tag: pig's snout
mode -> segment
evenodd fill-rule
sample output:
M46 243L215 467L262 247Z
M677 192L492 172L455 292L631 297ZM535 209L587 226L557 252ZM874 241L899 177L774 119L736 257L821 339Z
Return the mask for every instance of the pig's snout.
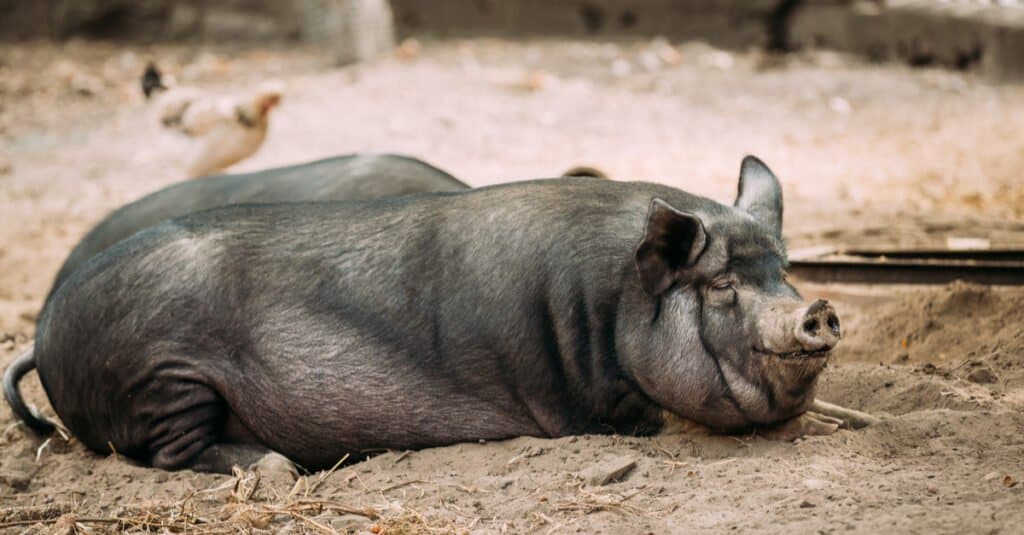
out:
M841 337L841 330L839 320L834 309L827 301L819 299L807 307L795 329L796 338L804 350L809 352L824 351L830 350L837 344Z

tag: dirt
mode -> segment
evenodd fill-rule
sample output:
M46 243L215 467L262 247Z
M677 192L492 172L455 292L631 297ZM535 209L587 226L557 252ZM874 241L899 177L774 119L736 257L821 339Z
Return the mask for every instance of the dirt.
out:
M732 54L697 45L671 47L658 41L608 43L474 40L405 46L402 55L339 70L313 51L205 49L170 46L131 49L104 43L6 45L0 61L0 364L7 365L31 341L36 313L59 264L81 235L109 210L182 177L175 143L151 128L135 79L150 56L185 81L227 92L274 75L290 85L263 149L235 169L249 170L355 151L392 151L420 156L477 185L557 174L575 165L594 165L618 180L652 179L730 202L742 154L759 154L781 175L786 193L786 234L791 248L821 244L936 245L951 237L985 238L995 245L1024 245L1024 149L1024 88L992 86L963 74L867 64L824 52L778 59L755 52ZM421 533L474 532L537 533L706 532L1019 532L1024 517L1024 296L1024 289L958 284L935 287L827 286L799 283L806 296L829 296L840 311L846 336L821 380L820 398L882 416L880 425L782 444L751 436L662 435L658 437L586 436L547 440L529 438L378 455L367 461L299 479L166 472L135 466L117 455L99 456L58 438L42 443L17 426L5 405L0 412L0 526L14 533L137 531L146 530ZM35 377L25 380L27 399L52 415Z

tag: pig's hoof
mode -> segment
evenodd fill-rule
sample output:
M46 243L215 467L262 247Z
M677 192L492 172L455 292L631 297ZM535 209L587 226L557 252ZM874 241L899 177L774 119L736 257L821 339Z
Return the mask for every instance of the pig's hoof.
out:
M836 432L841 424L841 420L809 412L774 427L760 429L758 433L769 440L790 441L806 436L827 435Z
M274 482L290 483L295 481L299 475L297 468L291 461L284 456L275 452L271 452L266 454L256 462L252 464L249 468L259 473L262 479Z

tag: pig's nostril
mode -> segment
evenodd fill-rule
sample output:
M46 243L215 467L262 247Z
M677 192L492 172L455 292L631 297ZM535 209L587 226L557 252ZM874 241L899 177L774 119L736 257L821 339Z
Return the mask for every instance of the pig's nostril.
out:
M806 332L813 335L817 331L819 327L819 321L815 318L809 318L803 323L803 327Z
M827 324L830 329L834 334L838 335L840 331L840 324L838 318L834 315L829 315L827 320Z

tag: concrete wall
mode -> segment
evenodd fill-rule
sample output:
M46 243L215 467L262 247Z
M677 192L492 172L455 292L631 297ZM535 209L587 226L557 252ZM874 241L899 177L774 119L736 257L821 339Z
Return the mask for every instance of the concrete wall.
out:
M271 2L260 0L222 0L207 2L194 0L0 0L0 35L6 39L43 38L62 39L72 37L125 39L149 41L168 39L195 38L221 40L299 39L300 33L299 21L293 1Z
M700 39L722 47L740 48L762 46L788 50L811 47L821 47L851 52L878 61L900 61L919 66L930 65L977 71L994 80L1024 80L1024 1L959 0L946 2L934 0L634 0L391 0L399 33L403 35L423 33L440 36L474 36L478 35L604 37L631 35L648 36L659 35L678 40Z
M782 0L431 0L391 0L399 33L403 35L422 33L441 36L497 35L502 36L551 36L600 37L631 35L649 36L660 35L679 40L702 39L722 46L739 47L762 45L768 42L768 18Z
M860 3L845 5L827 5L819 3L807 3L795 11L789 22L787 32L791 44L796 47L816 46L847 51L880 61L900 61L919 66L937 66L976 71L994 80L1024 80L1024 5L998 5L983 1L939 2L932 0L890 0L883 5Z
M63 39L73 37L117 39L148 42L167 40L193 40L244 43L261 43L299 41L321 44L333 51L339 63L346 63L369 57L391 48L394 43L393 20L388 0L42 0L0 0L0 38L8 40L39 38Z
M13 39L33 37L65 38L75 36L141 40L192 39L236 42L305 41L325 44L336 51L339 62L355 61L391 47L395 27L401 35L424 34L439 36L566 36L570 37L663 36L676 40L700 39L722 47L739 48L765 46L784 49L823 47L852 52L874 59L975 70L997 80L1024 80L1024 4L1015 0L958 0L950 3L937 0L389 0L77 0L0 0L0 38Z
M390 0L398 30L403 34L525 36L529 35L580 36L662 35L677 39L703 39L725 46L747 46L763 44L768 41L766 20L783 0ZM0 38L47 37L61 39L76 36L141 40L192 39L235 41L298 40L318 31L308 29L329 17L309 16L309 12L325 12L325 5L338 12L361 0L0 0Z

